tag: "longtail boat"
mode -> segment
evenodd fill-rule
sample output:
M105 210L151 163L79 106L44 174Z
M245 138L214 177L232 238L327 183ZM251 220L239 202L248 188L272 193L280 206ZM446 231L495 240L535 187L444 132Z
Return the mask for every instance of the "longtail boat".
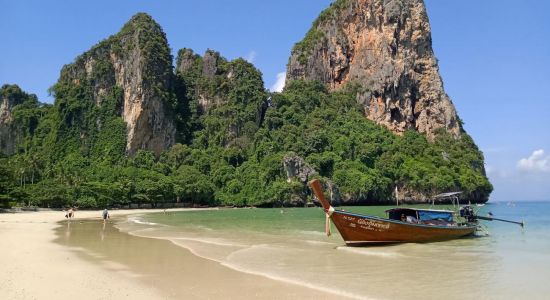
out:
M327 235L330 229L329 219L333 222L348 246L357 246L392 243L420 243L450 240L473 235L478 227L477 219L504 221L519 224L523 227L523 222L516 222L493 218L476 216L471 206L465 206L460 209L460 216L465 220L458 222L454 220L455 211L446 210L403 208L396 208L385 211L389 216L385 218L375 216L358 214L334 209L324 196L319 180L315 179L308 183L321 204L327 216Z

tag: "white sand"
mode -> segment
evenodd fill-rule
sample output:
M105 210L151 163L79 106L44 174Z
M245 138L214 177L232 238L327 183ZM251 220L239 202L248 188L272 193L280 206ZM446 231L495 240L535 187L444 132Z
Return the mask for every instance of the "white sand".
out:
M65 219L63 212L35 212L8 214L0 213L0 299L142 299L150 299L163 298L157 291L141 284L127 274L112 272L92 263L78 258L75 253L60 245L53 243L55 236L53 229L57 226L57 222ZM95 218L100 219L101 211L77 211L75 220L86 218ZM140 212L136 210L125 211L111 211L112 215L126 215Z
M164 299L170 297L162 287L145 283L130 272L109 268L82 258L74 249L55 243L56 235L54 229L59 226L59 221L65 221L64 212L58 211L10 213L0 213L0 299ZM196 257L189 252L186 259L187 269L167 276L176 276L187 284L181 288L186 299L242 299L246 298L261 299L340 299L340 296L292 284L235 271L213 262ZM76 211L74 222L84 219L96 219L101 222L101 211ZM116 210L110 212L112 217L143 213L159 212L163 210ZM175 209L171 211L193 210L191 209Z

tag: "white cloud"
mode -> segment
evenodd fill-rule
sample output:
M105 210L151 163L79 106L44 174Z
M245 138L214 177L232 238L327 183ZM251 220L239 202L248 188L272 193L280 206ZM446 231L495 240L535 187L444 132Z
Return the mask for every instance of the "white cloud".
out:
M286 77L286 72L281 72L277 74L277 79L274 85L272 86L270 90L273 92L281 92L283 89L285 85Z
M245 60L249 62L249 63L253 63L255 60L257 54L254 50L250 52L249 53L246 57Z
M525 171L544 172L550 172L550 155L545 155L544 149L540 149L533 152L530 157L519 160L517 164L518 169Z

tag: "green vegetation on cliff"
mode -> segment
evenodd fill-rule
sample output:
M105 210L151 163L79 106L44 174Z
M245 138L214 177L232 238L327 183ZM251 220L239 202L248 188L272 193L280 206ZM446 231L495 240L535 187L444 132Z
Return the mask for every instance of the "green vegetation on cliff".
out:
M228 61L210 49L203 57L188 49L180 49L173 74L163 34L142 35L141 46L146 52L150 77L143 92L166 104L166 118L172 118L176 129L176 144L160 153L140 149L128 154L127 143L128 127L121 114L125 98L125 85L116 82L112 54L123 57L132 52L127 43L120 42L131 31L156 31L148 16L139 14L118 34L101 43L62 70L60 80L51 89L56 101L53 106L39 104L35 97L27 97L13 106L14 124L20 131L15 154L0 158L0 200L4 206L11 202L54 207L74 205L84 208L138 204L156 206L180 203L215 205L258 206L302 205L311 199L303 178L290 176L286 159L295 158L316 171L305 176L318 176L337 185L342 201L348 203L371 204L392 202L395 187L416 198L450 190L464 190L468 198L478 201L486 200L492 188L484 173L482 155L468 135L464 133L457 139L442 130L431 143L420 133L409 131L400 137L365 118L356 100L357 89L353 87L330 93L322 83L293 80L282 93L270 94L265 90L262 75L253 65L242 59ZM2 87L2 97L24 93L13 86Z
M283 93L272 95L271 104L260 127L249 123L255 119L264 92L252 87L235 91L229 89L227 106L216 107L199 117L201 129L195 131L190 144L177 144L157 158L149 151L140 151L133 157L125 157L121 148L117 156L95 155L93 151L83 153L80 148L68 147L62 156L47 161L36 171L41 181L30 184L29 174L12 181L10 189L13 200L29 200L32 204L44 206L77 205L81 207L122 206L132 203L157 205L163 203L182 202L215 205L245 205L268 206L304 204L308 196L304 184L295 178L289 182L282 163L284 157L289 154L301 156L323 177L330 179L339 187L343 200L352 203L391 203L393 188L397 186L428 195L450 190L464 190L470 198L482 199L490 193L492 187L482 172L483 157L466 133L458 141L442 131L432 144L422 135L411 131L400 137L364 118L354 99L353 90L329 93L322 84L294 81ZM11 173L2 168L0 179L8 182L17 172L17 166L30 166L32 160L25 153L10 158ZM252 80L260 73L252 71L250 63L239 60L232 63L250 71L242 73L235 71L236 76L253 75L242 81ZM105 150L124 146L113 139L99 142ZM248 123L252 128L239 135L232 128L246 128ZM240 108L242 116L230 114ZM258 102L249 104L254 98Z

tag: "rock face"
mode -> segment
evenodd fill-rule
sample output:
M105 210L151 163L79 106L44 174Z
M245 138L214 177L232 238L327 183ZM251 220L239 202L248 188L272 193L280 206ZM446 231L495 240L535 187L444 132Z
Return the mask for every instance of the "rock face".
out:
M289 183L295 180L304 185L304 190L310 190L307 186L309 180L311 180L313 176L319 173L312 167L301 157L294 154L289 154L284 157L282 163ZM333 205L348 204L357 204L356 200L342 199L338 186L330 180L326 180L323 184L323 188L327 193L329 200ZM303 194L302 199L303 204L305 204L307 200L307 195Z
M283 167L286 173L287 177L287 181L290 182L294 179L299 179L297 180L306 185L311 175L318 174L313 168L308 165L302 157L295 155L286 155L283 160Z
M337 90L348 84L360 84L360 91L357 95L357 101L363 105L365 116L399 134L408 129L414 129L432 138L436 129L443 128L456 137L461 134L461 126L454 107L444 89L437 62L432 49L431 31L425 6L422 0L337 0L327 9L317 19L303 41L296 44L289 60L287 72L287 81L300 79L307 80L316 80L326 83L331 90Z
M328 193L328 197L331 204L335 206L339 206L340 205L344 202L341 196L340 191L337 185L333 182L329 180L327 180L323 187ZM343 203L346 204L357 204L355 203Z
M188 48L184 48L179 50L177 59L176 68L176 72L182 74L192 71L193 68L197 67L197 61L201 59L201 57L197 54L195 54L193 50Z
M10 155L14 153L18 135L13 125L14 120L12 112L13 107L21 103L18 98L13 96L12 94L4 93L4 86L0 95L0 153L6 155Z
M233 147L242 148L249 144L254 138L254 134L261 125L269 104L261 73L255 66L241 58L229 61L218 52L208 49L203 56L197 55L190 49L181 49L178 53L176 65L176 78L185 92L181 93L182 89L178 89L179 103L188 103L188 108L181 110L183 115L189 115L191 131L199 131L204 129L208 134L216 132L225 132L217 137L210 136L207 141L212 142L217 140L217 144L226 147Z
M39 103L35 94L28 94L21 90L19 86L5 84L0 89L0 154L9 156L16 152L17 144L24 139L27 134L32 134L38 125L40 112ZM33 111L33 114L28 111L18 118L16 111L22 106L26 106L27 109Z
M127 125L127 153L131 155L140 149L150 150L158 154L175 143L175 128L170 106L174 98L172 88L172 58L165 35L159 25L148 15L141 13L134 16L122 29L119 33L102 42L94 47L89 51L78 57L74 63L64 67L61 73L60 82L76 84L89 84L93 92L92 98L96 106L101 106L106 97L110 95L115 87L122 89L122 96L118 109L119 114Z
M179 50L176 65L176 71L179 76L187 76L194 80L186 80L185 83L186 88L190 94L188 98L196 98L198 113L205 113L213 106L219 106L227 101L227 90L222 88L224 82L227 83L231 78L232 74L231 70L227 70L228 65L228 61L221 56L219 52L209 49L205 53L202 57L191 50L186 48ZM200 77L199 83L195 80Z

